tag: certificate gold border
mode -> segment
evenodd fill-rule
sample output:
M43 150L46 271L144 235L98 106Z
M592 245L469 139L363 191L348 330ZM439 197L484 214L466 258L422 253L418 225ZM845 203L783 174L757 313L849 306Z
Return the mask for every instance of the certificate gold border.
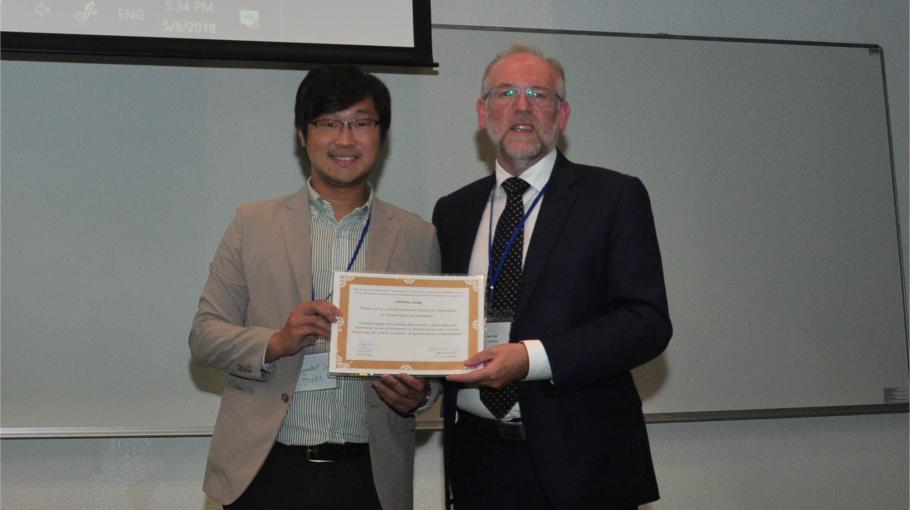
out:
M483 308L483 277L434 277L411 275L376 275L347 273L339 276L338 306L346 315L349 305L351 287L355 285L367 285L392 287L455 288L468 290L468 357L472 356L483 349L482 341L483 319L480 312ZM467 371L461 360L446 362L431 362L408 360L354 360L347 358L348 322L343 317L338 319L336 354L329 371L334 373L359 374L415 373L419 375L425 375L461 373Z

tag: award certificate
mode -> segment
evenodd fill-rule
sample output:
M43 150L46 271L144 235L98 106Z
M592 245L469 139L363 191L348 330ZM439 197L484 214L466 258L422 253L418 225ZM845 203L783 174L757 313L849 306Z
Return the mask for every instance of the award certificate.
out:
M342 315L331 329L329 372L339 374L356 374L363 375L407 373L413 375L443 375L469 372L462 362L484 348L484 276L440 276L336 272L334 278L334 304L340 308Z

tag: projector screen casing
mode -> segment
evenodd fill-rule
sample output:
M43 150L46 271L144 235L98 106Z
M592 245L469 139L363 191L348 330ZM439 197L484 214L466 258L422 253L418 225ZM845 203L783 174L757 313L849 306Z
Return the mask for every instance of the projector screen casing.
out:
M166 59L187 59L199 61L230 61L286 64L319 63L345 63L373 65L436 67L432 53L430 3L420 0L411 0L413 46L374 45L358 38L359 32L345 33L344 21L330 20L324 21L343 25L334 30L332 41L310 43L282 42L271 40L227 40L210 38L200 33L199 38L179 37L141 37L79 33L61 33L7 30L8 27L24 26L9 18L4 19L1 44L4 57L28 58L32 55L42 54L49 55L136 57ZM339 44L342 39L353 44Z

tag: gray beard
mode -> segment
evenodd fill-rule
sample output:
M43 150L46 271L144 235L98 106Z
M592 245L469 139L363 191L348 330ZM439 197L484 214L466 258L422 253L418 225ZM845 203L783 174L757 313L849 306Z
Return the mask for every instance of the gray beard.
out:
M538 138L534 145L522 150L514 150L507 147L505 135L500 139L497 145L499 154L509 159L515 165L516 169L522 171L528 168L538 161L552 150L559 135L558 132L554 131L554 140L549 144L544 140ZM493 134L488 129L488 135L492 139Z
M503 139L500 143L500 152L515 161L530 161L539 159L546 152L544 144L539 141L535 146L522 150L515 150L509 149Z

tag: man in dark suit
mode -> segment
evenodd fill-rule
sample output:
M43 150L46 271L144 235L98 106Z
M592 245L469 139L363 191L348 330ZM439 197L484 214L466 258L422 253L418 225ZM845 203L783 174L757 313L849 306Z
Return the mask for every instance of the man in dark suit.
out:
M659 498L640 401L630 370L658 356L666 348L672 332L655 229L647 192L639 179L601 168L571 163L554 147L570 116L562 66L531 47L514 46L491 62L484 73L481 96L476 105L479 122L495 146L496 172L438 200L433 217L440 243L443 273L487 274L487 348L464 362L475 371L448 377L445 393L445 463L455 509L631 509Z

